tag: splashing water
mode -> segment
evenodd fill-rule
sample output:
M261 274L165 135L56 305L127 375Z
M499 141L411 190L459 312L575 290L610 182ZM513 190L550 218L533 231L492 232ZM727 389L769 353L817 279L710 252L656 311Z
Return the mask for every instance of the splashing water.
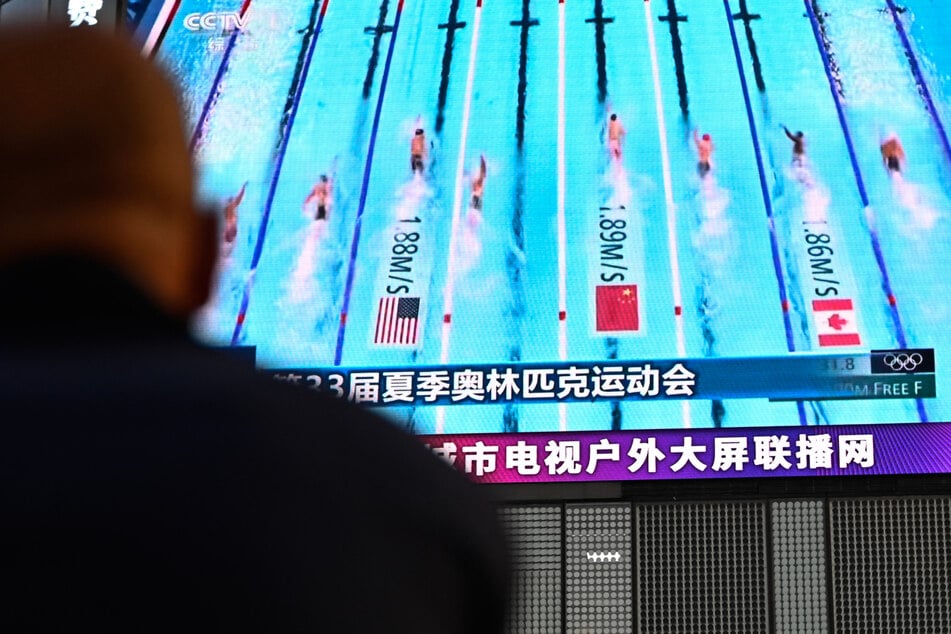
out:
M606 179L610 188L611 193L606 206L613 208L623 208L631 211L634 201L634 191L625 168L619 161L613 161L610 169L606 175Z
M704 255L711 264L722 265L728 261L732 250L731 231L731 224L726 211L730 204L731 199L729 191L719 186L714 174L707 174L702 180L699 194L700 206L700 225L695 237L694 244Z
M326 358L333 353L329 344L313 340L313 332L324 328L333 321L330 317L334 306L332 292L315 274L320 264L320 258L333 256L323 250L323 238L327 230L327 221L313 221L295 234L296 242L302 246L291 273L285 280L283 297L277 302L282 328L280 343L282 358L296 360L302 363Z
M931 196L929 191L922 185L905 180L901 174L896 173L892 175L893 194L897 202L909 212L908 222L904 223L904 227L914 234L919 234L924 230L933 229L941 214L930 201Z
M245 285L253 276L253 272L247 272L237 265L235 253L237 240L230 243L220 240L218 254L211 277L212 283L208 302L193 315L190 324L190 329L197 338L208 341L219 341L230 337L233 316L228 312L229 303L222 300L223 295L237 301Z
M410 220L417 217L423 206L423 203L432 197L433 191L428 185L422 175L416 173L411 180L400 187L397 193L397 202L394 208L394 221L406 220Z
M226 169L239 169L249 153L259 154L269 150L277 134L278 117L267 125L261 125L261 114L280 112L285 98L281 82L291 75L302 37L297 32L297 23L303 16L287 10L285 0L263 0L254 4L254 17L248 31L237 38L231 65L232 70L224 79L220 87L221 99L214 105L214 116L210 117L203 144L199 148L199 163L207 165L224 165Z
M718 185L715 176L709 175L703 179L701 190L701 206L702 212L701 233L707 236L724 236L729 232L730 224L725 212L730 203L730 196L728 191Z
M297 305L307 302L312 302L317 289L318 282L313 278L317 264L318 246L327 226L325 221L313 221L312 225L305 228L306 234L301 252L287 281L287 287L286 302L291 305Z
M830 203L829 191L822 185L817 183L810 186L806 186L806 190L802 193L802 216L804 221L817 223L828 222L829 218L829 201ZM812 182L810 175L810 182Z
M890 110L902 112L917 112L920 108L913 76L907 71L904 54L886 55L882 52L895 50L896 40L889 13L880 11L880 6L857 7L853 0L827 0L822 7L837 19L827 21L830 37L835 45L844 83L847 103L853 107L873 106L880 103L886 94Z
M453 257L455 270L462 274L470 273L479 262L483 251L483 215L481 210L477 208L470 197L470 202L463 218L461 219L456 247ZM473 169L468 177L473 180L481 167ZM482 160L486 160L483 155Z
M482 215L480 211L470 206L461 224L458 238L454 255L456 271L461 274L465 274L471 271L477 264L482 254L482 241L480 235L480 228L482 224Z

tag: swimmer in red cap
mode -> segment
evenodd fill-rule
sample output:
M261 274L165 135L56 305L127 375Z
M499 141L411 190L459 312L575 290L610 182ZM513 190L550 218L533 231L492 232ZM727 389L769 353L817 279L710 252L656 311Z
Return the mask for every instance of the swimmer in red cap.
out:
M902 169L905 158L905 153L902 145L896 134L892 133L882 142L880 147L884 163L890 173L900 173Z
M422 173L424 169L424 163L427 152L425 134L423 128L417 128L411 143L411 168L414 173Z
M623 138L626 134L626 130L618 118L617 113L611 113L608 125L609 149L612 156L615 160L620 160L621 156L621 146Z
M698 156L698 162L697 169L701 178L705 177L711 170L711 157L714 147L710 134L706 133L700 136L696 127L693 132L694 141L697 148Z

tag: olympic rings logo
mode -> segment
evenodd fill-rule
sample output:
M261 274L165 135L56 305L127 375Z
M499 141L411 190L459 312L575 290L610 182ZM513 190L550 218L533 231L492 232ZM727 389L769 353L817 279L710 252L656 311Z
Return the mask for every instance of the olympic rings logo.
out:
M918 353L913 353L909 354L903 353L897 354L888 354L884 356L883 361L890 369L897 372L900 371L909 372L913 371L921 365L924 360L922 356Z

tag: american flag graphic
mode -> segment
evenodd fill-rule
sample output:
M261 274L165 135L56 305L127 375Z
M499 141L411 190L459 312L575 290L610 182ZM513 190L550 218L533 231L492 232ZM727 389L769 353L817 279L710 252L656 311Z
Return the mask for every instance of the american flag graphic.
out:
M380 299L378 309L374 339L374 344L389 345L414 345L418 342L419 330L419 319L420 297L398 297L388 296Z

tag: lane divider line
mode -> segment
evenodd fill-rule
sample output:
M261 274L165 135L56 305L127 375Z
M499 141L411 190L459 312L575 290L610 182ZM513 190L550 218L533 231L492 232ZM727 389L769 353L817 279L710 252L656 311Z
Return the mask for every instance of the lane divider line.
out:
M465 182L465 170L467 146L474 82L477 66L477 59L483 0L477 0L474 18L463 106L462 122L456 171L448 256L446 284L443 295L443 321L441 335L440 364L447 364L449 357L451 325L451 317L453 309L456 251L458 247L457 235L459 228ZM436 414L436 434L443 434L445 420L445 406L438 406Z
M141 54L145 57L151 59L155 54L162 43L181 5L181 0L165 0L142 46Z
M566 31L565 0L559 0L558 82L557 147L557 227L559 315L559 359L563 362L567 360L567 281L565 197L566 191L566 118L565 104L566 84ZM559 431L567 431L567 407L565 403L559 403Z
M902 43L918 88L926 104L928 110L936 126L939 137L947 159L951 163L951 146L943 123L939 115L927 84L921 71L917 56L912 47L910 40L904 27L893 0L886 0L890 12Z
M864 213L874 255L882 279L882 289L885 294L893 324L898 347L904 349L908 347L907 340L898 309L896 296L893 290L884 256L876 227L874 210L870 203L862 173L858 163L857 155L841 98L837 89L828 54L824 46L817 16L810 0L803 0L810 20L814 36L831 90L841 128L844 136L861 201L864 206ZM927 422L928 418L922 399L916 399L917 409L921 422Z
M273 203L286 151L306 79L324 18L324 12L317 13L319 0L315 0L309 23L308 42L302 44L303 61L299 56L296 76L292 82L284 110L284 115L276 150L276 156L263 213L260 223L256 242L243 292L242 300L231 339L231 346L238 345L245 320L256 271L263 249ZM323 0L324 10L330 0Z
M661 84L656 40L653 23L651 0L645 0L644 8L648 37L653 83L655 107L657 117L665 199L669 260L671 275L672 295L674 303L674 317L678 357L686 358L686 349L683 320L681 280L676 222L677 218L677 211L673 193L671 165L667 140L667 128L663 105L663 94ZM691 427L692 421L690 402L682 399L682 423L685 428Z
M231 55L235 47L238 35L242 32L239 28L235 28L229 39L208 95L196 124L189 143L189 152L194 155L198 146L204 135L212 106L220 96L221 90L221 83L228 68ZM244 0L240 12L240 18L244 18L253 0Z
M393 54L398 33L404 2L400 0L392 29L377 103L372 126L358 208L349 258L346 281L335 350L334 365L339 366L341 362L347 322L347 317L355 273L355 265L361 233L363 215L365 210L374 153L381 115Z
M760 186L768 219L771 253L780 296L780 301L788 351L795 352L796 347L789 309L790 305L787 294L787 286L782 267L773 213L772 203L766 179L763 156L754 115L742 57L734 24L732 11L728 0L723 0L732 41L733 48L743 94L748 122L756 160ZM803 401L796 401L801 426L807 425L807 418Z

